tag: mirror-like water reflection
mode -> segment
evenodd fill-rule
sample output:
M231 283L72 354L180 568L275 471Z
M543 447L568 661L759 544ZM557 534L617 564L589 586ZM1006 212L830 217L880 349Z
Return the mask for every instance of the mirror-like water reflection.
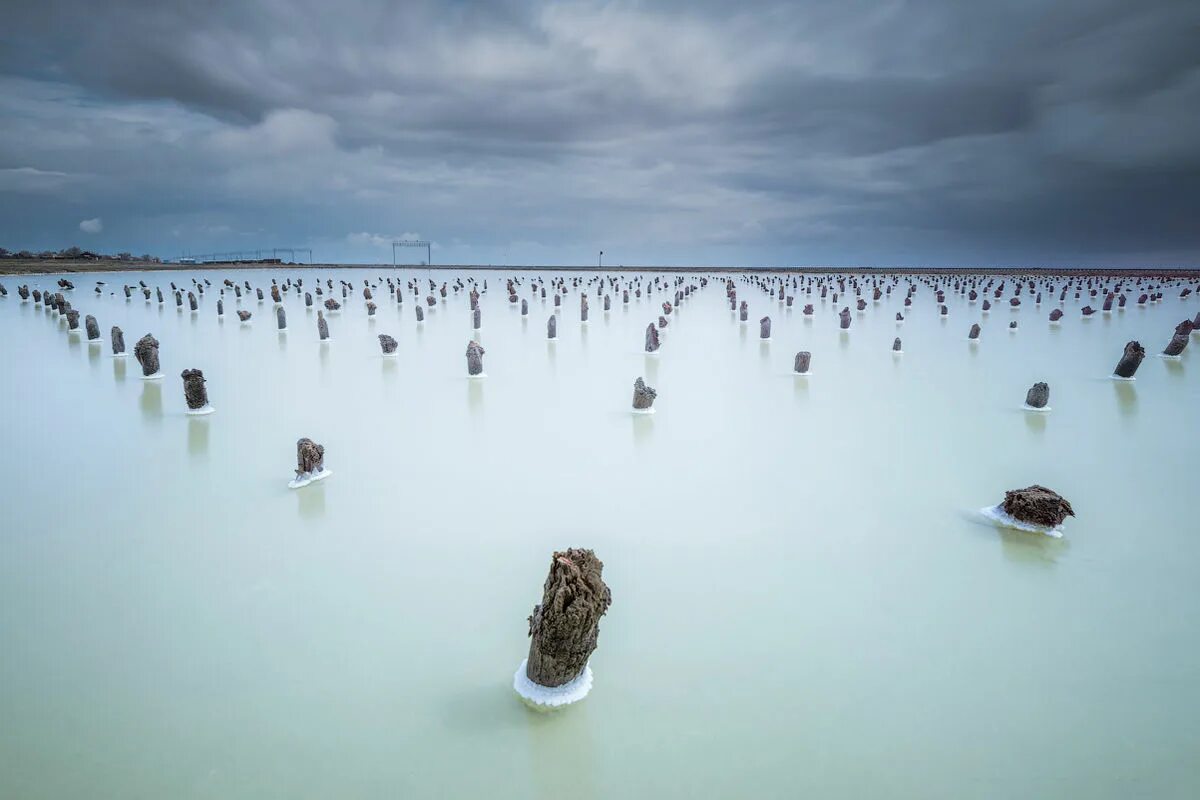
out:
M486 380L467 380L464 350L472 334L466 289L414 319L429 284L397 305L378 269L214 271L195 316L121 297L121 283L188 284L185 272L103 275L114 295L94 296L83 274L71 301L105 331L120 324L131 355L103 368L110 349L71 340L53 312L0 300L0 417L5 421L0 547L0 796L411 797L667 796L762 797L1008 796L1169 797L1196 780L1200 594L1194 588L1200 548L1188 491L1200 388L1190 347L1178 362L1148 356L1132 384L1107 379L1127 340L1158 353L1179 321L1200 309L1196 296L1085 322L1071 298L1061 327L1046 322L1052 303L989 314L950 291L944 320L927 285L905 309L903 284L858 314L851 287L834 302L797 289L792 310L738 278L751 321L741 326L717 280L672 311L658 357L643 353L645 333L672 293L651 290L606 314L593 285L589 326L580 326L578 288L564 297L556 341L545 338L554 298L532 291L538 273L398 271L407 280L488 280L481 298ZM509 692L553 549L595 547L615 600L602 624L592 696L561 715L533 716ZM315 283L354 283L323 344L301 293L285 292L289 332L277 334L272 306L225 294L225 321L215 311L221 277L264 286L289 276ZM1062 540L994 530L974 512L1031 482L1060 490L1077 509ZM300 436L324 444L332 477L297 491L287 490ZM217 414L187 418L179 372L202 368ZM147 331L161 341L163 381L142 382L132 346ZM658 392L653 417L631 414L631 388L639 375ZM1049 382L1051 414L1020 410L1029 386ZM527 319L506 298L510 274L530 306ZM378 318L368 321L360 287L373 282ZM811 377L792 375L798 350L812 352ZM396 359L381 359L378 332L398 339ZM758 342L758 319L770 315L771 343ZM837 329L841 307L851 307L852 329ZM972 322L984 329L977 346L964 341ZM240 326L235 308L254 310L253 325Z

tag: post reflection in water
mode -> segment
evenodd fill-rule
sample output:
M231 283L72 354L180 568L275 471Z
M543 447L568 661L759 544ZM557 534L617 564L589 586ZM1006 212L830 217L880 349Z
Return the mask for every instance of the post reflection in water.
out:
M482 410L483 396L483 383L486 381L466 379L468 406L469 410L473 416L477 416L481 414Z
M194 457L207 456L209 444L209 416L188 416L187 447L189 455Z
M293 491L296 496L299 516L303 519L314 520L324 516L326 510L325 481L320 481ZM330 480L337 479L336 474Z
M644 359L644 376L646 381L652 385L658 383L659 369L659 360L657 357L647 356Z
M630 414L632 421L633 440L636 446L641 447L648 445L652 438L654 423L654 415L642 414Z
M1136 403L1137 399L1136 388L1132 381L1116 380L1112 380L1116 395L1118 411L1121 416L1126 417L1133 416L1136 412Z
M142 389L139 404L143 417L147 419L161 419L163 407L162 402L162 380L142 381Z

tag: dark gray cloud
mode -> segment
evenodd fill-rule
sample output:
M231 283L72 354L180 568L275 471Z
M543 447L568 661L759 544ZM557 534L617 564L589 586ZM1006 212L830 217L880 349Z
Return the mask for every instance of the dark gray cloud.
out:
M589 263L601 247L618 263L1159 263L1200 261L1200 47L1200 5L1193 2L1098 0L963 2L578 2L252 2L9 0L0 47L0 244L37 248L79 241L82 220L103 219L88 245L165 254L281 244L311 245L326 259L390 258L389 238L418 233L438 243L437 260L482 263Z

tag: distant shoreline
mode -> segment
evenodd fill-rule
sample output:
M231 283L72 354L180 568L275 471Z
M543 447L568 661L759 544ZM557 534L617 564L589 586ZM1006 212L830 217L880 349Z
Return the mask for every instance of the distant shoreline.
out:
M200 272L242 270L260 270L283 272L294 269L334 270L349 269L369 269L424 272L464 270L506 272L529 271L611 273L780 273L803 274L863 274L867 273L921 275L1011 275L1040 274L1066 276L1102 275L1115 277L1174 278L1200 279L1200 268L1061 267L825 267L819 266L791 267L641 266L607 266L601 267L554 265L413 265L316 263L312 264L261 264L240 262L193 264L155 264L110 260L27 260L7 259L0 262L0 276L6 277L67 275L81 273L126 272L172 272L184 275Z

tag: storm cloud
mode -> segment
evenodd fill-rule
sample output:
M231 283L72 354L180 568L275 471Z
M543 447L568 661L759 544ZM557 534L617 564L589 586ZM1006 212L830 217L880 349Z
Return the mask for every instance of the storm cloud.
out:
M80 219L102 218L87 247L162 254L310 245L319 260L390 261L392 238L419 235L435 241L434 260L444 263L589 264L601 248L610 264L1032 264L1196 264L1200 259L1200 3L1106 0L1034 1L644 3L380 2L113 0L103 3L9 1L0 46L0 243L11 248L58 248L80 239Z

